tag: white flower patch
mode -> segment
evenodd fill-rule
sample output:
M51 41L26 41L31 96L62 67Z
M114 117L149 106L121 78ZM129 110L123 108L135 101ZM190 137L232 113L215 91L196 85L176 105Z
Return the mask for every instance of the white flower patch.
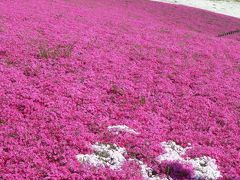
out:
M76 156L79 162L89 164L93 166L107 166L114 170L117 169L121 168L121 167L126 160L124 156L125 153L126 155L126 150L123 148L116 146L118 145L112 144L107 144L97 143L93 145L92 148L94 151L94 153L89 155L84 154L80 154Z
M206 156L196 158L192 159L188 157L184 158L182 157L190 147L184 148L178 145L173 141L163 142L161 144L164 149L165 149L165 153L161 155L156 158L160 163L164 161L177 161L183 164L188 164L192 166L194 170L194 178L199 179L216 180L221 177L222 177L220 172L216 164L216 160ZM91 146L94 151L92 154L80 154L76 156L78 161L82 163L86 163L96 167L102 166L105 167L109 167L114 170L120 169L126 160L124 155L128 153L126 152L125 148L121 148L114 144L97 143ZM155 173L153 169L149 167L141 161L134 159L128 159L134 161L140 166L143 179L148 180L166 180L166 178L161 178Z
M219 178L220 177L221 177L220 171L218 171L218 168L216 164L216 160L206 156L203 156L203 157L191 159L188 160L188 162L192 164L192 165L195 170L195 178L198 179L214 179L214 180Z
M172 141L168 141L170 142L162 142L161 144L164 149L165 149L165 153L157 157L156 159L160 162L167 160L170 161L177 161L184 164L191 164L194 170L194 178L199 179L204 179L215 180L222 176L221 175L221 174L217 167L216 162L217 161L209 157L205 156L198 158L191 159L189 158L184 159L182 156L183 156L190 147L188 147L184 148L178 145L174 142Z
M119 132L125 132L137 135L139 134L141 133L139 133L125 125L116 125L114 126L108 126L108 129L109 131L114 133L119 134Z
M181 161L184 159L181 156L185 154L187 150L187 149L191 148L189 147L184 148L178 145L173 141L169 141L167 142L162 142L161 144L164 149L165 149L165 153L159 156L158 157L157 159L161 162L167 160L172 161L176 160L177 161Z

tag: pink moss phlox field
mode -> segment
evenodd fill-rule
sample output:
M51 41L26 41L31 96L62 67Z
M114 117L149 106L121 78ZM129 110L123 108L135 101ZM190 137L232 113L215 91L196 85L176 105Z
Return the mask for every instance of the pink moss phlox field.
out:
M223 178L240 179L240 37L239 33L217 38L218 34L239 29L240 23L238 19L192 8L140 0L27 0L0 0L0 179L50 178L55 179L142 179L139 166L133 161L127 161L119 171L108 168L97 168L77 162L76 154L88 154L92 152L91 145L97 142L115 144L126 149L128 158L137 158L153 168L159 166L154 159L163 152L160 142L172 140L185 148L189 142L192 147L185 155L190 157L209 156L215 159ZM129 126L141 134L137 135L121 133L116 136L108 131L107 126L120 124ZM186 176L191 175L190 169Z

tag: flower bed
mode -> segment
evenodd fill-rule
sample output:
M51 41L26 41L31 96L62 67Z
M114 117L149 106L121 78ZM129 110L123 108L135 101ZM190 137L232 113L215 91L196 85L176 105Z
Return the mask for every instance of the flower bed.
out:
M240 37L239 33L219 37L218 35L227 32L239 30L240 20L192 8L140 0L57 0L53 1L45 0L12 1L2 0L0 6L0 179L50 178L55 179L146 179L171 178L175 179L194 178L217 178L240 179L240 138L239 134L240 66ZM169 150L168 143L173 144L173 150Z

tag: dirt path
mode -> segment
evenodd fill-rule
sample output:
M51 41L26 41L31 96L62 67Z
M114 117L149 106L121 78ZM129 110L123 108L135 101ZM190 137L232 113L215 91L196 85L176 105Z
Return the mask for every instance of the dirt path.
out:
M194 7L203 9L218 13L227 15L235 17L240 18L240 1L238 0L197 0L199 1L193 0L153 0L156 1L169 3L178 4Z

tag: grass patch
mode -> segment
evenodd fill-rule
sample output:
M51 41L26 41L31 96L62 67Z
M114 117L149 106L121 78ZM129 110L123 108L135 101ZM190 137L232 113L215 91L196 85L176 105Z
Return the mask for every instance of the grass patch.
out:
M63 58L67 58L71 57L73 49L74 49L74 45L73 44L70 44L66 45L59 45L55 47L51 48L51 47L45 45L41 45L39 48L37 56L40 59L54 59Z

